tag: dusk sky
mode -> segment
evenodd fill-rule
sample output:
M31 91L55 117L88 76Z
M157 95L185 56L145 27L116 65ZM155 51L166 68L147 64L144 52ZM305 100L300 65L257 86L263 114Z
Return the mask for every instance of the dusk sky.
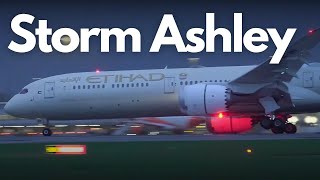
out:
M216 13L216 28L221 27L228 28L233 34L233 13L243 12L243 33L252 27L267 28L276 28L282 37L287 28L298 28L293 41L305 35L308 30L320 27L319 14L319 4L313 2L269 1L264 2L248 1L246 3L233 1L155 1L146 2L140 1L135 2L125 1L92 1L70 2L66 3L62 1L10 1L0 6L0 27L1 39L0 43L1 55L0 64L1 68L0 75L0 95L8 97L30 82L32 77L45 77L58 74L74 72L93 71L97 68L101 70L116 70L162 68L166 66L170 68L188 67L187 58L198 57L202 65L207 66L240 65L258 64L265 60L274 53L275 49L273 42L266 43L269 47L267 51L257 54L246 51L239 53L222 53L222 42L219 38L216 42L216 53L178 53L174 46L162 47L159 53L148 53L162 18L164 14L173 14L182 36L188 42L185 37L187 30L194 27L205 28L205 13ZM53 31L63 27L69 27L79 32L79 28L112 28L117 27L123 29L134 27L140 31L142 39L142 53L131 53L131 41L127 41L127 53L115 53L115 37L110 41L111 53L100 53L100 37L90 39L90 53L80 53L79 49L67 54L56 52L45 54L36 46L34 50L28 53L21 54L10 51L8 47L11 40L21 41L18 36L13 33L10 26L11 20L17 15L22 13L32 14L36 18L32 25L24 24L23 27L33 32L38 25L38 19L48 19L48 27L53 28ZM315 47L311 61L317 61L320 55L319 47ZM205 35L201 36L205 40Z

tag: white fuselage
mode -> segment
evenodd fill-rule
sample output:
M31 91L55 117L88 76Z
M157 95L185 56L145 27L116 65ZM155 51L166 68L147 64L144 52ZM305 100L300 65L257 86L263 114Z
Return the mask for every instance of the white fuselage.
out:
M26 91L16 95L10 100L6 106L6 111L10 114L20 117L55 119L84 119L117 118L149 117L170 116L178 116L187 115L181 109L179 95L181 91L186 86L202 83L224 85L254 68L256 66L231 66L227 67L215 67L193 68L169 69L140 70L120 71L90 72L76 73L53 76L36 81L30 84L25 87ZM302 81L297 80L294 84L298 86L302 85Z

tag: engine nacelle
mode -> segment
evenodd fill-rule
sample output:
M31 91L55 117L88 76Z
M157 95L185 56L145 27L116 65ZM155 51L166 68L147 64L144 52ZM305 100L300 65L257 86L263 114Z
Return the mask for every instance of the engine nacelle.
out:
M221 112L225 112L227 111L226 107L227 97L228 96L227 89L225 86L219 85L197 84L193 85L192 85L184 87L184 88L180 94L180 106L182 111L188 115L196 116L200 116L216 114Z
M248 131L252 129L253 125L252 120L252 118L244 117L212 117L206 121L206 126L208 131L215 134L222 134L243 133Z

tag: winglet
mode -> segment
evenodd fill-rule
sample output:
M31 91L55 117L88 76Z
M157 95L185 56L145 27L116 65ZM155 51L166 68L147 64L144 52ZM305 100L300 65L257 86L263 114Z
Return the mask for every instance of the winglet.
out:
M309 33L297 41L292 45L288 47L287 53L289 53L293 51L306 51L311 49L315 47L320 41L320 28L312 30L310 30L307 32Z

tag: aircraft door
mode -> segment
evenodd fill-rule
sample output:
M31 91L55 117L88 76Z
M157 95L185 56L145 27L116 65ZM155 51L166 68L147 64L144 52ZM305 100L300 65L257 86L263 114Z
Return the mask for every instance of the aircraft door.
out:
M303 75L303 86L306 88L312 88L313 86L313 72L304 72Z
M45 85L44 98L54 98L55 96L55 82L46 82Z
M175 78L173 77L166 77L164 80L164 93L166 94L170 93L174 93L175 91Z

